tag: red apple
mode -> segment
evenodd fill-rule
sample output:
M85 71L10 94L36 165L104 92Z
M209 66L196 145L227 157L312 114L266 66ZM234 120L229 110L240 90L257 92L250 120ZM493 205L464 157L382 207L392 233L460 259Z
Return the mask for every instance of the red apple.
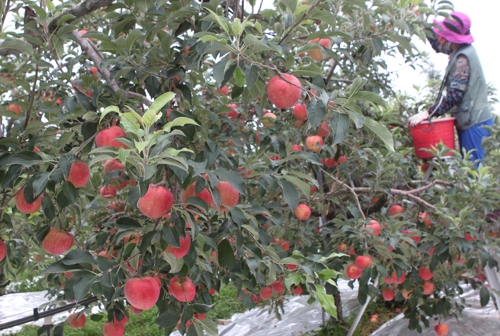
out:
M297 265L293 264L287 264L287 268L290 270L295 270L297 267Z
M221 204L227 207L233 207L237 205L238 204L239 196L239 192L228 182L224 181L220 181L220 183L215 187L219 190L221 200Z
M279 293L283 293L285 289L285 287L282 281L281 280L277 280L271 284L271 286L275 292Z
M433 293L434 289L434 283L431 281L425 281L423 287L423 294L425 295L429 295Z
M186 189L186 190L181 193L181 200L183 204L184 208L185 207L189 206L185 202L187 198L192 197L198 197L200 198L209 206L213 205L213 199L211 194L206 187L200 193L196 194L195 195L195 191L196 183L191 183Z
M330 157L325 159L324 164L327 168L331 168L335 166L336 164L336 162L334 158Z
M149 188L145 195L139 199L137 205L142 214L152 219L158 219L168 213L172 207L174 202L174 197L170 190L168 190L162 186L157 186L153 184L150 184Z
M229 91L227 85L224 85L223 87L219 89L218 87L217 91L221 94L224 95L228 95Z
M252 293L250 296L253 302L256 304L259 302L260 302L261 298L259 295L256 295Z
M20 115L22 110L21 106L14 104L13 105L12 103L7 106L7 110L8 110L15 113L15 114Z
M126 145L116 140L116 138L122 137L126 137L125 131L118 126L112 126L102 130L96 135L95 140L96 147L101 147L108 146L118 148L128 148Z
M100 194L103 198L108 199L113 199L116 195L116 187L113 185L106 185L100 188Z
M419 269L419 275L422 279L422 280L426 281L432 279L433 275L433 271L432 273L426 266L422 265Z
M300 121L303 121L307 120L307 114L306 105L304 104L298 104L293 107L292 113L295 118Z
M114 314L113 319L113 323L119 323L123 325L126 325L129 321L129 320L126 314L123 314L123 316L121 320L118 319L116 315L117 314Z
M390 216L394 216L403 213L404 211L403 207L402 207L399 205L394 205L390 207L389 212Z
M74 329L79 329L83 328L86 322L86 316L83 314L73 313L68 316L67 321L70 327Z
M328 49L332 48L331 47L331 40L327 38L316 38L311 40L307 43L316 44L318 44ZM323 57L321 49L312 49L307 51L310 57L317 61L319 61L323 60Z
M103 168L104 166L104 173L108 173L113 171L115 170L119 170L120 172L120 176L122 176L124 172L124 165L117 159L112 159L108 160L105 160L104 163Z
M5 257L7 253L7 247L4 241L0 239L0 261L2 261Z
M308 136L306 139L306 146L308 150L315 152L319 152L324 143L323 139L319 136Z
M303 292L303 290L300 284L299 286L295 287L292 291L294 295L301 295Z
M214 296L216 292L215 288L210 288L209 290L209 294L213 296L213 294Z
M140 309L139 309L133 306L130 306L130 311L134 314L139 314L144 310Z
M306 220L310 218L311 214L311 210L309 206L305 204L299 204L296 208L294 213L295 213L296 218L297 218L300 220Z
M233 120L237 120L239 115L237 111L238 106L235 104L228 104L226 105L232 109L233 110L228 113L227 112L227 116Z
M161 287L154 278L150 277L145 277L143 278L132 278L128 280L125 284L124 289L124 293L125 297L130 304L136 308L144 310L148 310L154 307L160 296L160 291Z
M284 80L277 75L272 78L269 82L267 86L267 92L269 100L277 107L282 109L291 107L297 103L300 98L302 90L300 81L296 77L292 75L286 74L281 74L287 81Z
M328 124L325 122L323 122L318 126L317 135L323 138L328 136L330 133Z
M381 231L381 226L378 222L374 220L370 220L368 225L366 225L366 228L371 229L371 232L374 237L376 237L380 235Z
M96 75L98 72L98 68L94 66L93 66L89 68L89 70L92 74Z
M86 163L79 161L77 162L73 162L68 176L67 181L72 183L73 184L75 188L81 188L86 184L90 177L90 171Z
M263 114L263 116L261 120L262 124L266 127L272 127L274 124L277 118L275 114L270 112L267 112Z
M61 230L51 227L48 234L45 237L42 242L42 246L45 251L51 254L56 255L64 253L72 247L74 242L74 238L72 234L65 231Z
M358 269L362 271L364 268L373 266L372 265L372 257L370 256L357 256L355 260L356 265Z
M337 250L340 251L345 251L347 248L347 244L343 243L339 243L341 244L338 244Z
M387 301L391 301L393 300L395 296L395 292L394 289L390 288L385 288L382 292L382 294L383 298Z
M407 300L411 297L413 290L412 288L412 290L408 290L403 288L401 292L403 297Z
M347 267L346 272L347 276L351 279L357 279L361 276L362 272L355 264L349 264Z
M180 279L176 274L171 280L169 286L169 293L180 302L189 302L193 301L196 295L196 288L191 279L187 277Z
M173 254L175 258L179 259L184 257L189 251L191 244L191 240L190 236L187 232L185 237L180 236L180 247L177 248L170 245L166 248L166 251L171 253Z
M103 335L106 336L122 336L124 333L124 326L120 323L118 323L106 322L103 327Z
M346 157L344 156L340 156L338 159L338 163L341 164L345 162L346 161Z
M291 148L291 152L296 151L302 151L302 146L301 146L297 144L293 145Z
M447 324L443 323L439 323L441 324L436 325L434 329L437 335L442 336L447 335L449 331Z
M25 214L31 214L38 211L41 207L42 200L44 195L40 195L33 203L29 204L26 201L24 195L24 191L25 187L22 188L22 189L18 191L15 197L15 202L17 209L21 212Z
M259 294L262 300L266 300L272 298L273 292L273 290L271 286L267 286L260 289Z
M290 242L285 240L280 243L282 244L280 244L283 251L288 251L290 247Z
M422 221L426 227L427 229L431 224L431 218L430 216L425 213L427 212L423 212L419 214L419 217Z

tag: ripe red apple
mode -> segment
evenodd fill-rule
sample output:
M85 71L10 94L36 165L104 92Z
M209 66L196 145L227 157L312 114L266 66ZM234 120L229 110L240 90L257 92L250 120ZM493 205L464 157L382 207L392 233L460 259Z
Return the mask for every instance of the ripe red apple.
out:
M238 203L239 196L239 192L228 182L224 181L220 181L220 183L215 187L219 190L222 205L226 206L227 207L233 207L237 205Z
M393 300L395 296L395 292L394 289L390 288L385 288L382 292L382 294L383 298L387 301L391 301Z
M90 171L86 163L79 161L77 162L73 162L68 176L67 181L72 183L73 184L75 188L82 188L88 181L90 177Z
M144 310L140 309L139 309L131 305L130 307L130 311L134 314L139 314Z
M12 103L7 106L7 110L8 110L15 113L15 114L20 115L22 110L21 106L20 106Z
M293 107L292 113L295 118L300 121L303 121L307 120L307 112L306 105L302 104L298 104Z
M306 146L308 150L315 152L319 152L324 143L323 139L319 136L308 136L306 139Z
M374 237L376 237L380 235L381 231L381 225L375 220L370 220L368 225L366 225L366 228L373 230L371 232Z
M118 319L116 315L117 314L114 314L113 319L113 323L119 323L123 325L126 325L129 321L129 320L126 314L123 314L123 316L121 320Z
M437 335L442 336L447 335L449 331L447 324L443 323L439 323L441 324L436 325L434 329Z
M24 191L25 187L22 188L22 189L18 191L15 197L15 202L17 209L21 212L25 214L31 214L38 211L41 207L42 200L44 195L40 195L33 203L29 204L26 201L24 195Z
M273 290L271 286L267 286L260 289L259 294L262 300L266 300L272 298Z
M318 126L317 135L323 138L328 136L330 133L328 124L325 122L323 122Z
M68 316L67 321L70 327L74 329L79 329L83 328L86 322L86 316L83 314L73 313Z
M401 292L403 297L407 300L411 297L413 290L412 288L412 290L408 290L403 288Z
M406 274L404 273L402 273L401 278L398 279L397 277L397 273L394 271L392 274L391 278L393 283L398 284L403 284L406 279Z
M345 162L347 160L345 156L340 156L338 159L338 163L341 164Z
M358 279L362 274L362 270L361 270L354 264L349 264L347 267L346 272L347 276L351 279Z
M191 279L187 277L180 279L176 274L171 280L169 286L169 293L180 302L189 302L193 301L196 295L196 288Z
M433 293L434 289L434 283L431 281L425 281L423 287L423 294L425 295L429 295Z
M224 85L222 88L218 88L217 90L220 94L224 95L228 95L229 91L227 85Z
M258 295L256 295L252 293L250 296L253 302L256 304L261 301L261 297Z
M128 280L125 284L124 289L124 293L125 297L130 304L136 308L144 310L148 310L154 307L159 298L160 294L160 286L154 278L150 277L145 277L143 278L132 278Z
M287 264L287 268L290 270L295 270L297 267L297 265L293 264Z
M93 66L89 68L89 70L92 74L96 75L98 72L98 68L94 66Z
M373 266L372 265L372 257L370 256L357 256L355 260L356 265L358 269L362 271L364 268Z
M2 261L5 257L7 253L7 247L4 241L0 239L0 261Z
M64 253L72 247L74 242L74 238L72 234L68 232L51 227L48 234L45 237L42 242L42 246L45 251L51 254L56 255Z
M152 219L156 219L160 218L170 211L173 205L174 201L173 195L170 190L168 190L162 186L157 186L153 184L150 184L149 188L145 195L139 199L137 205L142 214Z
M302 287L300 286L302 285L297 285L299 286L295 287L292 291L294 295L302 295L303 291Z
M296 144L291 147L291 152L296 151L302 151L302 146Z
M347 244L343 243L339 243L341 244L338 244L337 250L340 251L345 251L347 248Z
M183 204L184 208L188 206L188 204L185 204L185 200L190 197L198 197L202 199L209 206L213 205L213 199L211 194L206 187L200 193L196 194L195 193L196 183L191 183L186 189L186 190L181 193L181 200Z
M102 130L96 135L95 140L96 147L101 147L108 146L118 148L128 148L126 145L114 139L121 137L126 137L125 131L118 126L112 126Z
M336 162L334 158L330 157L325 159L324 164L327 168L331 168L335 166L336 164Z
M426 266L422 265L419 269L419 275L422 279L422 280L426 281L432 279L433 275L433 271L432 273Z
M120 176L122 176L124 172L124 165L117 159L108 159L110 160L105 160L103 165L104 169L104 173L108 173L113 171L115 170L119 170L120 172Z
M318 44L328 49L332 48L331 47L331 40L327 38L316 38L311 40L307 43L316 44ZM321 49L312 49L307 51L310 57L317 61L319 61L323 60L323 57Z
M267 86L267 92L269 100L277 107L282 109L291 107L297 103L300 98L302 90L300 81L296 77L292 75L286 74L281 74L287 81L284 80L277 75L272 78L269 82Z
M295 212L295 216L300 220L306 220L310 218L311 214L311 210L309 206L305 204L300 204L296 207Z
M216 292L215 288L210 288L209 291L209 293L211 296L215 295Z
M179 259L184 257L189 251L191 244L191 240L190 236L187 232L185 237L180 236L180 247L178 248L174 247L170 245L166 248L166 251L171 253L173 254L175 258Z
M275 114L270 112L267 112L263 114L263 116L261 120L262 124L266 127L272 127L274 124L277 118Z
M282 244L280 244L283 251L288 251L290 247L290 242L285 240L280 243Z
M282 281L281 280L277 280L271 284L271 286L275 292L279 293L283 293L285 289L285 287Z
M427 212L423 212L419 214L419 217L422 221L426 227L427 229L431 224L431 218L430 216L425 213Z
M232 109L231 111L227 113L227 116L233 120L237 120L238 119L239 113L237 111L238 106L235 104L228 104L226 105Z
M108 199L113 199L116 195L116 193L117 191L115 186L110 184L111 185L106 185L100 188L100 194L103 198Z
M394 216L403 213L404 211L403 207L400 207L402 206L396 204L390 207L389 212L390 216Z
M103 335L106 336L122 336L124 333L124 326L120 323L118 323L106 322L103 327Z

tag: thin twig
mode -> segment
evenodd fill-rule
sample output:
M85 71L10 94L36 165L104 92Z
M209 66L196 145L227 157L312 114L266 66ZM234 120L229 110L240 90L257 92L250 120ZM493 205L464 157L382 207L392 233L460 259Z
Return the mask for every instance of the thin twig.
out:
M335 181L343 187L349 190L354 197L356 204L361 215L364 221L366 221L366 217L362 209L358 196L355 191L356 188L352 188L338 179L333 176L323 169L322 170L323 172L329 176Z
M38 71L39 71L38 67L38 63L36 63L35 69L35 73L32 90L31 92L29 106L27 110L26 117L24 125L24 130L26 130L28 125L31 113L31 111L33 107L36 93L36 89L38 78Z

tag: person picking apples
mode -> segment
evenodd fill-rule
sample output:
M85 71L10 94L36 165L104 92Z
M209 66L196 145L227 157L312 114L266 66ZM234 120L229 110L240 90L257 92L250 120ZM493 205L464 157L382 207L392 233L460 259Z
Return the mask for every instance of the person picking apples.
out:
M435 25L430 32L433 36L427 37L435 51L449 55L449 61L437 100L428 111L421 112L409 118L409 123L412 128L425 120L450 112L452 116L456 118L455 123L459 139L461 152L473 150L471 158L477 168L484 158L484 150L481 145L483 138L491 135L483 126L493 125L494 121L489 108L487 85L478 55L471 43L475 41L470 32L471 20L466 14L458 12L450 12L450 19L446 18L442 21L434 20ZM442 93L445 86L447 90L446 96L442 97Z

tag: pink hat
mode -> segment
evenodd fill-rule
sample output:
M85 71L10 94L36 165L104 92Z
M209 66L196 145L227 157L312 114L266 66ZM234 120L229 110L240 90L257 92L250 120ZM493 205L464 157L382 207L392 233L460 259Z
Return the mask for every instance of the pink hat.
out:
M438 25L440 27L434 27L433 29L436 34L444 38L448 41L453 43L462 44L470 44L475 41L470 32L471 22L470 18L466 14L458 12L451 12L450 15L451 19L445 19L441 21L434 20L434 24Z

